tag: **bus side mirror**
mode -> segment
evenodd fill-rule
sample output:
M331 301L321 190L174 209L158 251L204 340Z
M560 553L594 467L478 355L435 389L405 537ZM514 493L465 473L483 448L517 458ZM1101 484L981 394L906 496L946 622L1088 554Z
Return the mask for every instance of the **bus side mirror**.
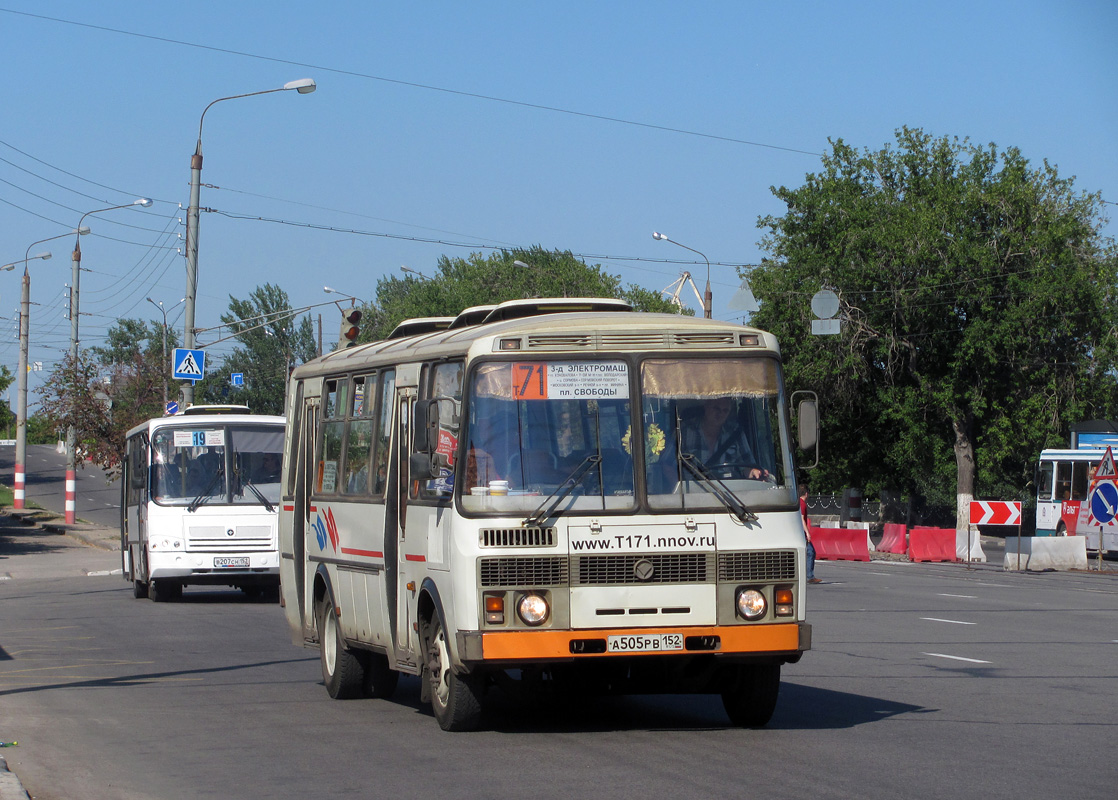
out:
M409 458L409 479L418 481L433 479L438 476L433 460L430 454L422 452L415 452Z
M791 401L795 404L797 396L803 396L796 406L797 410L797 438L800 449L806 451L815 450L815 460L812 465L802 465L809 470L819 465L819 420L817 395L810 391L797 391L792 394Z
M436 451L438 444L438 437L440 426L438 401L434 399L418 400L414 405L413 418L413 452L430 454Z

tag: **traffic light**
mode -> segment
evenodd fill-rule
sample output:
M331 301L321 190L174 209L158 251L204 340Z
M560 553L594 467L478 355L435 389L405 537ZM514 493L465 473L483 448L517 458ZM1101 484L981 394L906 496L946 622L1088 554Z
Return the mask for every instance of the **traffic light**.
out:
M342 320L340 330L338 347L340 349L354 346L360 330L359 323L362 315L359 309L352 308L342 310Z

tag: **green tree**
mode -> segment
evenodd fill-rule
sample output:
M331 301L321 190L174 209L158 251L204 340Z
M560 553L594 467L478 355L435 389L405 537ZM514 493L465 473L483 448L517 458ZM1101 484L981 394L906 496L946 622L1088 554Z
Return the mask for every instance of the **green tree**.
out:
M618 277L605 273L600 265L590 266L567 251L550 251L537 246L524 250L503 250L486 256L476 252L465 258L440 257L435 272L427 279L408 276L401 278L390 276L378 280L375 304L364 307L360 342L384 339L401 320L431 316L455 316L468 307L495 304L514 299L537 297L609 297L625 299L639 310L673 313L678 309L658 294L634 285L623 288Z
M286 293L277 286L265 284L256 288L246 301L230 297L229 312L220 318L235 336L240 345L216 367L207 367L207 377L196 387L196 397L207 403L233 403L247 405L254 413L283 415L286 384L289 369L315 357L317 347L311 322L307 317L297 322ZM244 387L234 388L230 384L231 373L243 373Z
M1066 441L1069 424L1084 418L1109 416L1116 407L1113 299L1117 282L1114 244L1101 236L1102 215L1099 195L1080 193L1047 162L1035 168L1014 148L1001 151L905 128L896 132L896 146L861 153L838 139L823 158L820 173L807 175L803 187L772 189L787 206L787 213L759 220L768 231L763 243L771 256L748 277L762 305L752 322L779 335L786 360L789 386L816 389L823 403L826 457L816 485L833 489L848 485L901 489L943 504L954 497L961 526L976 488L986 496L1018 498L1029 480L1039 449ZM809 298L822 287L838 293L843 330L840 336L811 336Z

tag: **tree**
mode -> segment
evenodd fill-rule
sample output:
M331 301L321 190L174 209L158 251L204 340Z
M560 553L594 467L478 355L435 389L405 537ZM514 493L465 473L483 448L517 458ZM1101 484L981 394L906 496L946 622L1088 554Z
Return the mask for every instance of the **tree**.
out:
M207 403L233 403L247 405L254 413L283 415L288 369L316 357L317 349L311 321L307 317L296 323L286 292L274 285L265 284L256 288L246 301L230 297L230 312L220 317L242 345L224 359L221 365L213 369L207 368L207 378L198 384L195 394ZM230 380L232 373L243 373L244 387L232 388Z
M1036 169L1014 147L1002 151L903 127L896 135L896 146L861 153L838 139L802 187L772 189L787 206L787 213L759 220L768 231L763 243L771 256L748 277L762 305L752 322L777 334L782 344L790 387L816 389L823 403L827 458L817 483L831 488L859 484L872 492L887 487L924 495L936 503L955 497L960 527L976 488L987 496L1018 497L1030 479L1038 450L1065 441L1071 421L1112 415L1116 400L1113 296L1117 287L1114 243L1102 238L1100 196L1078 192L1046 162ZM838 293L844 328L840 336L811 336L808 298L824 286Z
M466 308L528 297L613 297L627 300L639 310L672 313L679 311L671 303L657 294L633 285L623 289L618 277L605 273L600 265L590 266L567 251L549 251L536 246L526 250L504 250L485 256L477 252L465 258L440 257L435 272L430 279L384 277L377 282L376 303L363 309L364 317L360 341L372 341L386 337L397 324L406 319L430 316L455 316ZM517 266L516 260L529 266Z

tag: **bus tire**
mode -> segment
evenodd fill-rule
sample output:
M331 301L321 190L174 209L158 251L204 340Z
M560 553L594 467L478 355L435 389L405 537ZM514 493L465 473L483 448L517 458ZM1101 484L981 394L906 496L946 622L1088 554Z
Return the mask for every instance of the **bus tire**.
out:
M133 597L136 599L143 599L148 597L148 584L137 579L138 580L133 580Z
M480 722L481 704L481 676L456 673L451 666L444 627L437 613L430 623L428 631L424 677L428 682L432 710L442 730L455 732L476 730Z
M780 683L780 664L739 665L730 686L722 692L722 703L732 723L740 727L758 728L766 725L774 712L778 696Z
M360 660L355 653L346 646L341 634L333 604L330 598L326 596L320 604L318 620L320 641L320 658L323 680L330 697L334 699L349 699L357 697L361 694L364 680L364 671Z
M399 673L390 668L387 657L380 653L369 652L364 655L364 671L363 694L367 697L382 699L391 697L397 687Z

